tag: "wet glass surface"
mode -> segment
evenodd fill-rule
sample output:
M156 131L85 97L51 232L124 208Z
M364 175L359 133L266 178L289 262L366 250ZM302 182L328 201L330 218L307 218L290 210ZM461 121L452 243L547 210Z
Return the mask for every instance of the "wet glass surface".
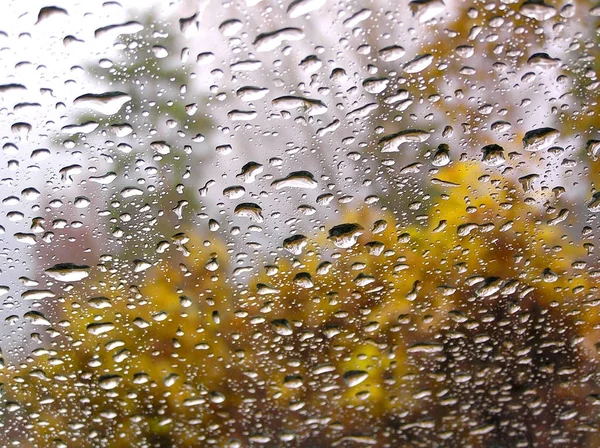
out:
M403 0L320 0L78 1L10 2L3 5L0 20L0 329L0 447L85 447L596 447L600 446L600 261L595 247L600 207L600 143L598 58L600 6L590 2Z

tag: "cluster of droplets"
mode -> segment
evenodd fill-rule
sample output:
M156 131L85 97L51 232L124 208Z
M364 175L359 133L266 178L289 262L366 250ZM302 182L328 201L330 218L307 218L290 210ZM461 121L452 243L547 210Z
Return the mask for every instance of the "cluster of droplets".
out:
M590 408L599 404L597 294L600 267L594 257L594 228L600 207L597 170L600 142L596 129L576 127L591 117L599 82L593 69L596 7L554 6L539 0L450 7L441 0L416 0L399 6L376 1L331 5L323 0L294 0L275 7L259 0L247 0L243 6L227 2L214 15L206 4L193 11L172 4L160 20L121 20L96 24L88 34L61 36L56 43L68 51L88 41L104 45L86 66L69 69L75 79L88 69L96 77L86 81L64 80L69 89L39 89L54 104L20 101L2 109L3 121L9 121L2 148L7 164L3 242L17 254L2 266L28 271L0 287L12 348L0 365L7 372L4 436L18 441L20 428L30 430L28 437L61 446L77 443L105 446L130 436L146 440L141 446L181 445L366 446L477 446L488 443L580 443L598 422ZM33 30L77 14L56 5L40 9ZM521 410L561 426L553 432L522 429ZM12 78L0 85L3 98L28 97L28 81ZM22 118L45 108L56 110L43 127ZM577 378L584 392L566 391L563 379ZM106 2L104 8L120 8L118 2ZM588 14L583 26L573 20Z

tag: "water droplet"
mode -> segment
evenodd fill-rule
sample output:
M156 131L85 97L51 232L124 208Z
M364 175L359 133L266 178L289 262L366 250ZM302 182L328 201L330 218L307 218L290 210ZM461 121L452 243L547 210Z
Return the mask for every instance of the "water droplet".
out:
M271 32L259 34L253 43L253 44L258 52L265 52L274 50L286 41L297 41L302 40L305 36L304 32L299 28L287 27Z
M385 47L379 50L379 58L385 62L392 62L397 60L404 56L406 51L403 47L396 45Z
M327 112L327 106L322 101L303 97L293 96L282 96L272 100L272 104L276 110L298 109L302 109L307 113L313 115L319 115Z
M109 374L107 375L103 375L99 378L98 383L99 387L104 390L112 390L118 387L122 381L122 377L118 375L113 375Z
M96 322L89 324L86 329L88 333L97 336L107 333L115 329L115 325L111 322Z
M128 102L132 100L130 96L122 92L115 91L113 92L108 92L100 94L85 94L78 97L73 101L73 104L78 107L85 108L89 108L105 115L112 115L118 113L123 106Z
M409 4L413 17L417 19L420 23L425 23L432 19L441 14L445 11L445 3L441 0L412 0Z
M351 370L343 373L343 379L348 387L353 387L358 385L365 381L369 376L367 372L362 370Z
M221 33L225 36L229 37L234 36L243 28L243 24L240 20L236 19L230 19L223 22L219 25L219 29Z
M51 325L51 324L45 316L41 312L35 311L30 311L26 313L25 312L24 317L33 325L43 325L47 326Z
M447 165L451 163L451 159L449 150L449 146L446 144L440 144L437 149L433 157L432 164L437 167L442 167Z
M350 223L346 224L342 224L332 227L329 231L328 239L337 247L342 248L349 248L356 244L358 237L364 233L364 228L358 224L354 223Z
M523 150L534 152L550 148L556 141L560 135L559 131L553 128L545 127L528 131L523 138Z
M236 95L243 101L248 101L246 102L255 101L261 99L269 93L269 89L260 87L250 86L245 86L240 88L236 91Z
M372 10L364 8L360 10L344 21L343 23L346 28L352 28L364 21L368 19L372 14Z
M56 6L48 6L46 7L42 7L39 12L37 20L36 25L41 23L51 18L59 16L68 16L67 10Z
M420 55L405 64L403 68L405 72L411 74L418 73L424 70L432 64L433 60L433 55L429 54Z
M75 282L80 281L89 276L90 267L85 265L78 265L70 263L62 263L54 265L50 268L46 269L45 272L48 276L56 280L64 282Z
M519 9L519 11L523 16L540 21L544 21L554 17L557 13L556 9L552 6L547 4L540 0L529 0L524 2Z
M254 203L241 203L235 207L234 212L235 215L241 217L248 218L256 222L261 223L265 221L262 215L262 208L258 205Z
M256 162L248 162L241 168L241 173L236 176L238 179L243 181L246 183L251 183L256 180L256 176L263 172L264 166Z
M122 34L134 34L139 32L143 30L144 26L138 22L134 21L131 21L123 23L110 25L96 29L94 34L97 39L101 38L114 39Z
M379 140L379 144L382 145L381 152L396 152L400 151L400 145L407 143L421 143L427 141L430 137L430 133L426 131L408 129L384 137Z
M300 17L318 9L326 4L326 0L293 0L289 5L287 12L291 19Z
M505 163L504 150L502 147L496 144L492 144L482 147L482 161L485 165L492 166L499 166Z
M304 188L313 189L317 187L318 185L317 181L314 178L313 174L307 171L297 171L291 173L284 178L277 180L273 181L271 185L275 187L277 190L288 187L291 188Z
M134 272L139 273L137 272L142 272L152 267L152 263L146 260L142 259L137 259L133 261L134 268Z

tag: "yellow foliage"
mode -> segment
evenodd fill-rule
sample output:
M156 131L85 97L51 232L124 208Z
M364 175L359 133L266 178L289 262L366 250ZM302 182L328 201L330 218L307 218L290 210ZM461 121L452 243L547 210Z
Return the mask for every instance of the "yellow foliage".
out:
M54 353L8 369L11 398L20 403L37 431L29 433L35 446L46 446L60 428L75 428L59 436L64 440L115 436L113 446L140 446L144 442L161 446L202 446L210 439L222 444L233 438L243 440L255 433L291 431L307 438L302 421L319 417L365 432L402 414L404 421L420 422L427 414L443 427L442 416L464 390L455 387L445 365L455 352L437 349L457 338L467 341L491 340L489 351L500 353L515 351L506 344L521 344L483 320L538 319L549 309L548 324L581 306L598 287L589 276L577 275L571 264L586 257L585 249L569 239L561 225L551 226L538 205L527 206L517 185L483 174L476 164L463 164L461 168L445 168L436 175L459 185L455 188L434 187L427 220L415 220L405 227L393 213L374 213L367 209L345 210L338 220L327 224L356 223L365 228L356 245L346 250L333 247L325 231L318 234L300 256L281 251L274 268L261 268L238 288L228 280L234 267L224 246L211 237L212 245L205 248L203 236L189 231L188 258L174 251L165 255L162 263L151 270L146 282L126 290L112 291L86 284L71 292L60 313L70 324L57 329L60 335L48 342ZM464 378L492 378L498 362L483 353L464 352L463 357L480 356L471 362L458 361L452 370L465 372ZM589 322L569 337L581 336L589 343L591 328L598 323L597 307L588 307L577 315ZM367 378L355 386L344 383L345 372L367 372ZM112 306L99 309L89 305L90 296L106 295ZM115 327L101 334L89 334L90 323L112 323ZM481 290L496 278L500 287L489 295ZM205 263L217 256L219 268L210 272ZM309 274L312 284L297 282L299 272ZM516 323L512 326L528 334L534 328ZM500 291L510 281L518 282L513 291ZM331 263L330 271L321 270L323 261ZM595 356L587 347L580 356ZM117 378L115 384L106 386L109 377ZM374 223L387 223L374 232Z

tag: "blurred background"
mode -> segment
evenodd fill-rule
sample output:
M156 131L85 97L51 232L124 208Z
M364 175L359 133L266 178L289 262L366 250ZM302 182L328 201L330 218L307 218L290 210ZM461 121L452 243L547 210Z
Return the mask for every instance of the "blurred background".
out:
M493 447L600 446L600 327L598 283L600 265L595 244L600 209L597 54L599 9L589 2L348 1L294 0L97 2L8 2L0 19L0 113L2 180L0 315L2 322L0 446L115 447L336 447Z

